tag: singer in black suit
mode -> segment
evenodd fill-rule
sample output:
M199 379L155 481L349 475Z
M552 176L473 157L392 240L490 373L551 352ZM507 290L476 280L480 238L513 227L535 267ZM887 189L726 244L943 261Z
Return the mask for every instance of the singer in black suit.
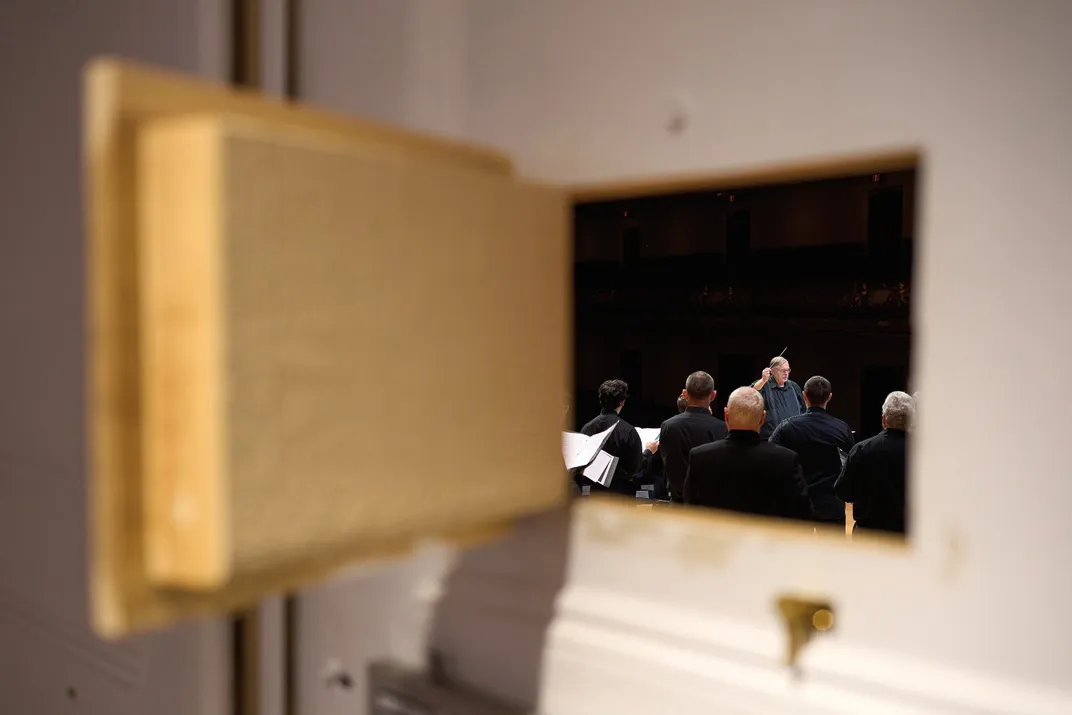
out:
M659 442L643 445L639 434L633 426L618 416L628 396L628 386L626 382L616 379L606 381L599 387L600 414L582 427L581 433L590 436L601 433L613 425L615 429L609 436L603 447L608 454L618 457L619 461L610 483L610 491L634 497L637 485L634 480L636 474L644 470L653 453L659 449ZM579 469L574 475L579 487L588 486L593 491L606 489L582 474L583 470Z
M913 397L901 391L889 393L882 406L882 432L855 445L851 451L834 488L837 498L853 503L854 530L869 529L904 534L906 529L906 469L909 431L915 416L915 402Z
M683 395L686 399L686 408L683 412L663 422L660 429L659 448L664 467L664 472L672 502L683 503L683 488L688 467L690 451L695 447L725 438L727 431L726 424L711 414L710 405L716 394L713 378L707 372L699 371L689 375Z
M729 432L727 438L691 449L683 492L685 504L723 509L752 514L808 520L813 515L799 455L793 451L762 440L759 434L766 420L763 397L752 387L740 387L731 394L725 412Z
M800 456L809 493L817 521L845 524L845 505L835 494L834 486L842 470L841 453L848 453L854 445L853 433L845 422L828 413L826 409L832 397L832 385L823 376L813 376L804 383L803 394L808 410L803 414L790 417L781 422L770 437L770 443L791 449Z

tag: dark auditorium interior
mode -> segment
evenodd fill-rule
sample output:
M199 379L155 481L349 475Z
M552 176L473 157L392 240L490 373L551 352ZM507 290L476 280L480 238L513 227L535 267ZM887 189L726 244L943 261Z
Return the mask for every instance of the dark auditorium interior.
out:
M620 415L634 426L655 427L676 412L675 402L690 371L705 370L716 378L718 417L731 390L757 380L771 359L784 349L798 384L818 373L831 380L834 395L828 411L849 424L858 440L880 432L882 399L893 390L910 391L911 303L917 170L908 170L823 180L692 192L576 204L574 211L575 273L575 428L599 413L597 390L603 379L618 378L628 381L631 395Z

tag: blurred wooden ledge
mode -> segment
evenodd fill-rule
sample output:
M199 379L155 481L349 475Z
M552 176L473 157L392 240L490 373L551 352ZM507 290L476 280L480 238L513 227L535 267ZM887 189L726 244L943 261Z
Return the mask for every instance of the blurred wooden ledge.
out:
M89 255L91 570L93 621L99 633L113 636L193 616L234 610L274 593L307 585L351 564L397 558L426 538L470 544L502 535L514 517L553 507L566 497L558 475L562 386L568 383L568 206L563 192L521 184L502 154L315 110L110 59L90 63L85 74L85 160ZM383 429L406 410L397 397L415 378L437 388L440 403L423 406L440 431L420 434L422 450L408 431ZM507 374L525 374L534 396L524 413L471 398ZM456 462L432 463L448 446L472 442L472 434L486 434L491 444L484 470ZM508 475L493 494L495 463Z

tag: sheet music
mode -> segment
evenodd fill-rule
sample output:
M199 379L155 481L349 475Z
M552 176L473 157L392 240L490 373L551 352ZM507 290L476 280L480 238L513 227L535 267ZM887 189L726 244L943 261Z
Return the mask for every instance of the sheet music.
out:
M593 436L587 436L576 433L563 432L563 452L566 468L571 469L588 466L598 454L616 425L613 425L606 430Z
M601 449L593 460L583 472L584 476L600 484L605 487L609 487L619 460Z
M637 427L635 428L641 439L643 445L658 440L660 433L660 428L645 428Z
M588 441L589 437L580 433L572 432L563 432L563 454L567 467L572 469L571 462L577 454L581 452ZM573 465L577 467L583 465Z

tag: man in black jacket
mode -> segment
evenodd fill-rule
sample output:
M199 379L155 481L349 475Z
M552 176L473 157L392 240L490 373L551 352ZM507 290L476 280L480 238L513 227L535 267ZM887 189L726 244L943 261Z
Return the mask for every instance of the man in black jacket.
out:
M766 516L806 519L811 518L811 507L799 456L791 450L763 441L759 434L766 417L763 399L752 387L740 387L732 393L724 410L729 433L726 439L697 447L691 451L684 489L685 503Z
M636 477L638 485L649 485L653 487L650 497L659 500L665 500L669 498L669 492L665 476L662 452L656 451L648 461L645 467ZM676 404L678 413L682 413L688 408L688 401L684 394L677 396Z
M848 453L854 443L852 432L845 422L829 414L826 408L832 396L832 385L823 376L814 376L805 381L802 395L808 410L804 414L790 417L780 423L770 437L770 442L791 449L799 455L816 519L824 522L845 524L845 504L834 495L834 485L841 471L841 452Z
M727 433L726 423L711 414L710 405L716 394L713 378L707 372L697 371L688 376L683 394L687 402L685 411L665 421L660 428L659 443L664 467L664 471L672 502L684 502L683 492L690 451L695 447L724 438Z
M626 382L617 379L604 381L598 391L601 413L582 427L581 433L588 436L599 434L614 425L615 429L609 436L602 449L620 460L611 479L609 491L635 496L636 486L633 477L642 470L653 453L659 449L659 441L642 445L639 434L633 426L618 416L628 396L628 386ZM602 486L584 476L577 470L578 486L589 486L593 490L603 490Z
M882 406L882 419L883 431L853 447L834 487L836 496L844 501L853 503L854 528L873 529L904 534L906 527L906 470L908 433L915 415L914 399L905 392L895 391L888 395Z

